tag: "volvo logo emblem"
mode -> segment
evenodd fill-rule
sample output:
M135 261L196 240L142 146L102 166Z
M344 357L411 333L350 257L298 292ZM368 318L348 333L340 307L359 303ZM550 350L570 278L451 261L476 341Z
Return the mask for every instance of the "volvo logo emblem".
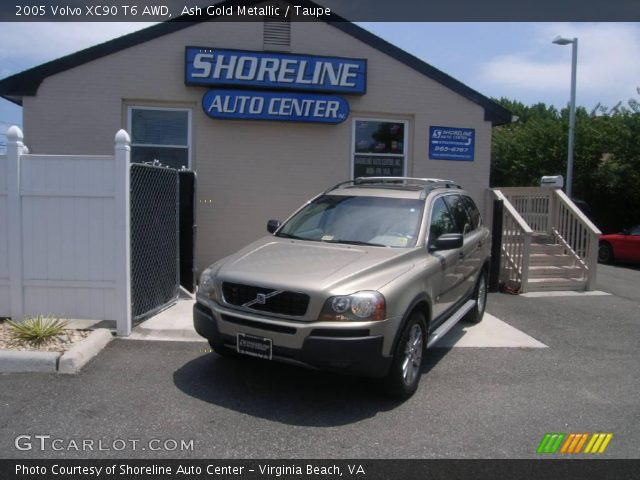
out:
M243 307L250 308L254 305L265 305L267 300L268 299L283 293L283 290L275 290L269 293L258 293L256 298L242 305Z

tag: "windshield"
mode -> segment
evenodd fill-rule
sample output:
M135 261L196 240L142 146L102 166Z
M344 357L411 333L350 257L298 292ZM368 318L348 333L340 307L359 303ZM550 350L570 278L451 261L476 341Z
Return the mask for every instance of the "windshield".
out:
M369 245L389 247L413 247L416 243L423 210L424 200L377 197L323 195L306 206L293 217L278 231L277 236L281 237L323 242Z

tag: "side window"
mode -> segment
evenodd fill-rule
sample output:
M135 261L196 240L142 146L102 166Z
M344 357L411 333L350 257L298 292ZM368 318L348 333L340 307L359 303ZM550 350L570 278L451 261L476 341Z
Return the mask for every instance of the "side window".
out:
M467 196L462 196L462 202L466 208L471 220L471 224L472 230L474 230L482 225L482 219L479 211L473 200Z
M454 219L449 210L442 197L436 199L433 205L430 224L429 242L432 244L441 235L447 233L458 233Z
M457 228L456 232L466 234L474 229L472 227L472 222L467 211L462 202L460 195L446 195L444 198L452 213Z

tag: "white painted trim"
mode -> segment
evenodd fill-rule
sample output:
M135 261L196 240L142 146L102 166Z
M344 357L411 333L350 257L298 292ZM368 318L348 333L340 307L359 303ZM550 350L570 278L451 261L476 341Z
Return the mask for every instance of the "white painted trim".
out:
M354 166L356 130L356 121L367 121L393 123L404 123L404 151L403 155L393 154L375 154L363 153L357 155L368 156L373 156L391 158L396 158L401 157L404 159L403 170L403 176L407 176L409 161L410 163L410 150L409 145L411 140L409 130L410 120L404 119L357 116L352 118L351 133L350 164L350 178L353 179L355 170Z
M193 148L192 141L193 134L192 115L192 109L188 107L173 107L151 106L136 104L126 105L127 109L127 131L132 134L132 117L131 113L132 109L163 111L182 111L187 112L188 125L187 140L187 145L168 145L150 144L130 143L130 147L142 147L165 148L180 148L188 150L188 169L192 169L192 152Z

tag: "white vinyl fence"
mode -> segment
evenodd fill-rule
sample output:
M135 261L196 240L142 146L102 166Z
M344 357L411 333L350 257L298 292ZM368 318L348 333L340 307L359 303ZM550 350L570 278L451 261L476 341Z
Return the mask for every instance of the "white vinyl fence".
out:
M115 320L118 335L128 335L131 331L129 215L129 185L130 139L124 129L116 133L114 155L30 155L23 143L23 134L17 126L7 130L7 154L0 157L0 315L20 319L30 315L49 314L63 318Z

